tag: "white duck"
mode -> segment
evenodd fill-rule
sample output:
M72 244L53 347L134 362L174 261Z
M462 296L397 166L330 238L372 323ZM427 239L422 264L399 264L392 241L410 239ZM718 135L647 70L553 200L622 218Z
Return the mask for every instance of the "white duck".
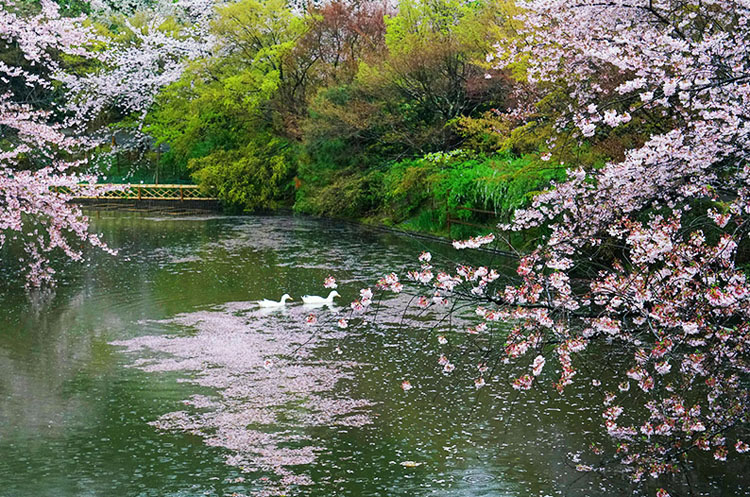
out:
M333 299L336 297L340 297L339 293L334 290L329 293L327 298L316 296L306 295L302 297L302 300L305 305L329 305L333 304Z
M265 308L278 307L282 307L286 305L286 300L293 300L290 295L285 293L281 298L280 301L276 301L267 299L265 299L258 301L258 306Z

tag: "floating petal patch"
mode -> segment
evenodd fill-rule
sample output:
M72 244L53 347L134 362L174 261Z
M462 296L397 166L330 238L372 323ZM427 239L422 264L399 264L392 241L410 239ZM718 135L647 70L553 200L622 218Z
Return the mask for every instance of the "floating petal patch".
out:
M285 487L313 484L302 466L314 463L320 449L305 427L359 426L371 423L368 413L369 401L342 397L333 393L337 382L344 378L351 378L356 363L316 359L311 352L314 347L341 336L337 330L324 336L301 324L301 316L278 316L256 313L242 314L250 303L232 303L213 310L180 315L162 323L184 327L190 334L163 336L147 336L112 343L125 347L127 352L140 356L132 365L146 372L185 372L183 381L216 390L216 396L194 395L185 401L187 409L165 414L150 424L161 430L180 431L202 436L207 445L228 449L227 463L249 472L273 473L277 476L263 490L274 495L286 493Z

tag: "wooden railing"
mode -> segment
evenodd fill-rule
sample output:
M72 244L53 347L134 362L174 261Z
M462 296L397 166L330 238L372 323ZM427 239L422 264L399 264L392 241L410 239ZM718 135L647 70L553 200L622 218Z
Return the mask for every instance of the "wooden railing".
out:
M77 199L117 199L140 200L168 200L173 201L198 200L213 201L217 198L207 196L203 193L198 185L160 184L132 184L124 185L98 184L93 186L94 193L85 196L77 195L73 197ZM61 193L71 193L69 188L65 187L59 187L55 190Z

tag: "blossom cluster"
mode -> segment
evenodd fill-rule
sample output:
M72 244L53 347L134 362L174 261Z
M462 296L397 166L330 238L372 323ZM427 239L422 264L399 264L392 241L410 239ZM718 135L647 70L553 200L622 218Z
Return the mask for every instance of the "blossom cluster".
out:
M130 18L118 16L118 20L124 24L123 29L128 35L107 41L107 47L99 56L99 69L84 76L67 76L60 79L68 87L70 108L80 122L88 122L105 110L116 109L124 115L132 115L138 118L138 132L142 129L143 119L154 103L159 90L178 80L190 61L209 55L215 46L215 41L209 32L209 24L216 3L212 0L184 0L180 2L159 1L156 5L143 6L136 17ZM115 16L119 13L104 6L96 11L99 17ZM169 21L180 19L179 30L173 29L174 24Z

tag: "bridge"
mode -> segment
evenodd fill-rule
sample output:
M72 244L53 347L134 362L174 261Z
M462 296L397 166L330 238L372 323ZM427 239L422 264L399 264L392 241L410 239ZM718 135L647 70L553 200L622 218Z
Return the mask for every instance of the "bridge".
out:
M92 192L90 188L87 196L73 194L73 200L77 203L99 209L172 212L183 213L196 211L219 210L219 203L217 198L209 196L197 185L171 184L95 184ZM63 193L71 193L70 189L65 187L59 187L54 190Z

